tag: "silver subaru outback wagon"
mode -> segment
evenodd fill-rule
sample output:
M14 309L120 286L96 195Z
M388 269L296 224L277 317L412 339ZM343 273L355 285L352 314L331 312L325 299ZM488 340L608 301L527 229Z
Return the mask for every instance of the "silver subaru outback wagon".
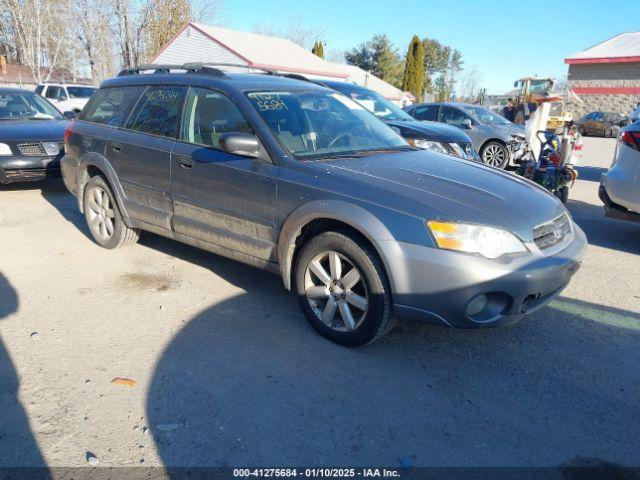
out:
M544 305L565 287L579 266L587 238L556 198L532 183L487 166L412 147L380 120L351 99L316 84L275 75L226 73L211 66L187 65L181 67L155 66L123 71L117 78L106 81L66 132L66 155L61 163L65 185L76 196L95 242L108 249L134 243L142 231L151 231L279 274L286 289L294 290L306 319L321 335L344 346L360 346L378 339L392 328L395 319L413 318L453 327L472 328L508 324Z

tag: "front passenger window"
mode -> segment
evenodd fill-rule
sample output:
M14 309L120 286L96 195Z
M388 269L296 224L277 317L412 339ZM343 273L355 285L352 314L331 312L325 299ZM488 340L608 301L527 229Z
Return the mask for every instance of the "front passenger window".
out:
M229 133L253 133L252 129L238 108L222 93L202 88L191 88L188 95L182 127L181 140L191 143L219 148L219 141L222 134Z
M460 127L466 119L470 118L465 114L459 110L451 107L442 107L440 114L440 122Z

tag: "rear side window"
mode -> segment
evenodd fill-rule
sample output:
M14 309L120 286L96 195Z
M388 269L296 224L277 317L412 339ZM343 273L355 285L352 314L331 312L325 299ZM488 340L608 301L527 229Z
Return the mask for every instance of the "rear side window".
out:
M187 142L219 148L219 142L220 136L226 133L252 133L252 129L240 111L225 95L211 90L200 88L191 88L187 99L183 123L181 139Z
M423 106L419 106L415 108L412 114L416 119L426 121L437 121L438 107L437 105L425 105Z
M121 87L107 88L99 90L94 94L85 107L79 117L79 119L95 123L118 127L123 126L127 119L131 110L145 87L132 86L130 87Z
M36 93L41 95L44 90L44 85L38 85L35 90Z
M149 88L144 92L127 125L128 129L134 130L145 133L174 138L177 136L178 124L185 91L185 87L167 86L154 87Z

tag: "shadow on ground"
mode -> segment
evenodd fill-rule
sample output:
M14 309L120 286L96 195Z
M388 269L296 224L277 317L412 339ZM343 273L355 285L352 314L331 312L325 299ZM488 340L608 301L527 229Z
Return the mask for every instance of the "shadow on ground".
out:
M606 217L602 206L575 200L568 199L567 207L571 213L576 223L584 230L587 235L589 243L595 245L624 252L640 255L640 223L613 219Z
M2 474L2 468L11 467L43 467L45 464L35 439L31 431L27 415L20 403L18 395L19 387L19 377L8 352L0 336L0 478ZM0 320L17 311L19 302L17 293L6 278L0 272ZM49 477L45 471L38 470L38 479Z
M640 394L639 351L640 319L632 313L562 298L517 325L501 329L469 331L453 330L412 322L403 323L375 345L355 350L338 347L319 337L305 322L291 295L284 291L276 276L154 236L146 236L143 244L205 267L244 290L243 294L211 306L192 319L173 339L158 361L147 399L147 417L163 464L170 466L327 465L486 465L565 465L580 456L630 464L640 463L640 453L635 446L640 427L637 399Z

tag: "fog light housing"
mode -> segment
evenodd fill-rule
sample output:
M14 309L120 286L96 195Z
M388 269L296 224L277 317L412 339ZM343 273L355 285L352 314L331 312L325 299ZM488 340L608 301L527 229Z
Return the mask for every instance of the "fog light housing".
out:
M477 296L470 301L467 306L467 315L472 316L477 315L483 311L487 305L489 300L487 296L483 294Z
M60 152L60 148L59 143L55 142L43 142L42 145L47 155L51 156L55 156L59 154Z

